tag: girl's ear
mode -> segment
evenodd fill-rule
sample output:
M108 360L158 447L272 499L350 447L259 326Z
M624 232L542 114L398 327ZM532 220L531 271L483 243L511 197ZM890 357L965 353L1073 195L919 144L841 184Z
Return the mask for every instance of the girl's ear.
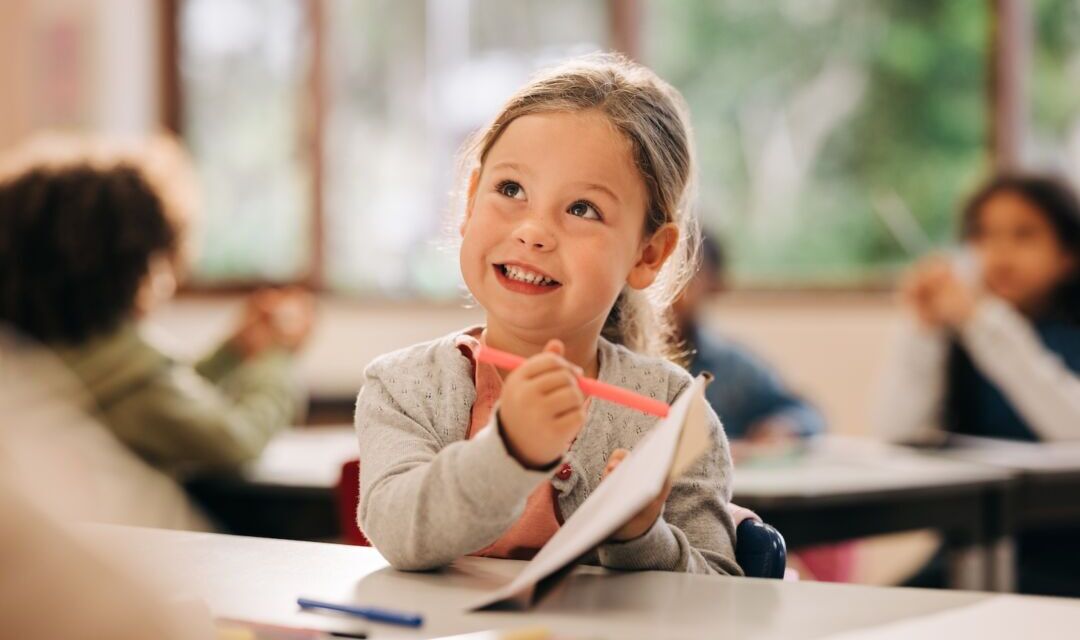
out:
M480 176L480 171L478 167L472 171L469 176L465 212L459 230L460 234L464 236L466 226L471 216L476 194L477 193Z
M676 248L679 236L679 229L675 224L669 223L664 225L645 241L640 249L637 261L631 270L627 278L627 283L634 289L644 289L653 283L664 264Z

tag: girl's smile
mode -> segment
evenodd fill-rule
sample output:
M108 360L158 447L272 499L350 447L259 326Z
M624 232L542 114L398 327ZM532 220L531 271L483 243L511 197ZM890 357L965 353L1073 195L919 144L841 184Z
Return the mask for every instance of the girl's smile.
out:
M530 295L536 295L550 293L555 291L563 285L561 283L540 270L525 263L517 262L509 262L493 265L499 282L510 291Z

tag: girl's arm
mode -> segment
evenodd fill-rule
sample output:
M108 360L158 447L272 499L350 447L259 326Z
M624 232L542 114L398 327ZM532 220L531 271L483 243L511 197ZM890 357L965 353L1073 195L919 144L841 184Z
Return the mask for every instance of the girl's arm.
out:
M986 376L994 382L1028 424L1042 439L1050 441L1080 438L1080 378L1064 364L1059 356L1046 349L1029 323L1009 305L995 298L987 297L980 302L971 318L960 329L960 336L973 361Z
M707 413L713 446L703 459L674 483L661 515L644 535L626 542L605 544L600 547L599 559L602 566L623 570L658 570L705 574L743 575L734 556L735 525L726 507L731 497L732 463L727 441L715 412L708 408Z
M944 331L923 327L912 321L906 321L886 370L872 421L872 428L880 435L891 442L904 442L917 440L941 428L946 385L948 342Z
M407 414L400 399L384 383L375 363L369 369L357 403L356 422L361 458L361 497L358 518L361 529L393 567L403 570L426 570L444 566L458 558L490 545L520 517L529 493L548 478L551 473L524 469L507 451L497 424L490 424L470 440L461 440L445 445L435 428Z

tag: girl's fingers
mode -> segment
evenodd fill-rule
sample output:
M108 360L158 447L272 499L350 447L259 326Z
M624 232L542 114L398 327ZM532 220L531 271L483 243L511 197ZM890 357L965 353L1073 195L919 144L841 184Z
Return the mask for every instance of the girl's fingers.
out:
M666 502L672 490L672 483L670 479L665 482L663 489L658 497L657 502L662 504Z
M576 379L571 372L565 369L555 369L533 377L530 381L530 385L542 395L547 395L565 389L575 389L579 388Z
M603 474L605 478L625 459L629 452L627 449L616 449L609 458Z
M554 392L544 397L543 402L546 407L552 412L551 415L557 419L568 412L580 410L584 410L584 397L580 390L575 387L569 387Z
M585 421L585 412L583 408L579 408L567 412L556 418L551 424L554 431L571 435L576 435Z

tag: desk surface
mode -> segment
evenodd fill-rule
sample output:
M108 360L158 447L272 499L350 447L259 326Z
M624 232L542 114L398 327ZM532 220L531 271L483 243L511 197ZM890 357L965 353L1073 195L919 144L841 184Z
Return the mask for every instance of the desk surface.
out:
M982 538L986 495L1005 486L1014 472L969 462L952 460L872 441L830 437L817 439L800 456L738 467L735 474L735 502L755 510L780 529L794 546L921 528L935 528L957 532L968 541ZM206 479L201 483L189 484L189 490L234 533L302 539L331 538L338 530L333 491L343 462L358 455L354 433L349 427L321 427L288 431L274 439L261 457L240 475Z
M838 496L875 494L887 492L976 485L1007 481L1013 474L1007 469L989 465L979 458L955 459L922 453L869 440L832 437L816 439L803 453L790 458L738 466L735 476L735 494L761 500L825 499ZM274 438L257 461L243 471L243 480L253 484L329 490L336 485L342 463L358 456L356 437L351 427L315 427L288 431ZM1080 470L1080 453L1076 465Z
M950 459L872 440L827 436L812 440L801 453L790 458L739 465L735 470L735 496L759 504L773 505L813 501L816 505L845 499L865 500L870 497L899 493L925 493L943 490L961 489L1006 483L1014 476L1011 471L971 461Z
M359 454L357 438L352 427L336 426L291 429L275 437L256 461L246 467L243 472L243 477L246 481L257 484L328 489L335 487L339 479L342 466L348 460L356 459Z
M947 446L941 449L932 450L935 454L949 459L966 461L1006 469L1011 469L1024 475L1036 477L1063 474L1071 474L1080 475L1080 442L1046 443L1035 443L952 435Z
M92 537L123 549L129 556L161 568L164 575L183 582L194 594L205 598L216 615L283 624L339 630L368 630L375 637L430 637L490 629L543 625L569 637L610 638L808 638L853 631L878 632L881 625L915 620L934 627L941 616L953 616L952 627L990 633L981 637L997 637L982 616L964 616L968 607L1001 606L1030 613L1023 625L1028 637L1064 637L1080 626L1080 602L982 594L702 576L658 572L609 574L593 567L579 567L566 583L533 612L463 613L463 605L515 574L523 563L466 557L440 573L407 574L391 570L375 549L328 544L116 527L92 527ZM301 596L418 611L425 615L425 626L418 632L298 611L294 601Z

